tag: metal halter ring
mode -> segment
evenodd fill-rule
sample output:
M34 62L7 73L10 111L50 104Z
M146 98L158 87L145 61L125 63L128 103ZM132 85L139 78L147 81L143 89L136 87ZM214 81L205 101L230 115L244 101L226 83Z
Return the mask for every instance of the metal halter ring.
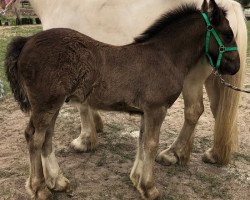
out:
M225 52L226 49L225 46L220 46L219 51L221 52Z
M210 31L214 28L213 27L212 25L208 25L207 28L208 31Z

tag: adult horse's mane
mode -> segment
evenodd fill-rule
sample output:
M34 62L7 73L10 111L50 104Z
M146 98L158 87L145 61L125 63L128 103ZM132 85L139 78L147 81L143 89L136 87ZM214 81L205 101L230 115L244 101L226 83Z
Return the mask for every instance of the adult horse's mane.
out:
M154 37L157 33L161 32L165 27L171 24L192 14L201 12L197 7L197 5L193 4L185 4L176 9L169 11L164 14L158 19L148 28L139 36L134 39L135 43L140 43L145 42L150 39Z

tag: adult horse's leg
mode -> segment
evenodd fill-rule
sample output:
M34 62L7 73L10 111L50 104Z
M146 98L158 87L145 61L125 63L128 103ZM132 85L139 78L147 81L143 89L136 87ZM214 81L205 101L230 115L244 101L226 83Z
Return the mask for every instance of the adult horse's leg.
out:
M228 164L231 158L232 151L237 145L238 138L237 137L237 114L240 96L240 93L232 90L228 88L223 85L218 81L214 81L212 76L206 81L206 87L208 95L210 99L211 105L211 109L213 113L215 118L214 138L214 142L213 147L206 151L203 157L203 161L211 163ZM237 2L231 1L232 7L234 14L229 22L233 22L237 25L236 30L236 41L238 46L241 63L240 70L235 76L230 76L224 77L227 82L242 88L244 78L246 62L247 42L247 31L244 14L242 11L241 5Z
M209 99L210 103L210 107L213 115L215 119L215 124L216 122L216 118L218 110L218 103L220 100L220 95L218 81L214 75L212 75L206 80L205 85L206 89ZM203 159L204 162L212 163L216 163L217 161L213 152L213 151L212 147L205 152L205 153L202 159ZM233 131L237 131L235 126L235 130Z
M92 113L95 125L96 132L98 133L103 132L103 123L100 115L97 110L94 110L90 108L90 109Z
M166 111L165 107L160 107L162 108L154 109L148 108L144 110L144 123L145 131L140 135L139 142L138 153L136 159L139 159L135 161L135 164L131 173L132 180L134 184L137 188L141 194L143 199L148 199L153 200L159 197L159 193L155 186L153 174L153 169L155 157L157 153L158 146L159 140L160 128L165 117ZM140 159L143 159L141 162L140 163Z
M210 163L226 164L230 161L231 153L234 147L237 146L237 132L238 132L236 124L237 108L238 103L239 99L237 99L238 94L232 94L233 93L237 93L232 91L228 91L228 94L224 94L221 90L230 90L228 89L222 89L219 85L219 81L214 77L212 76L207 79L206 84L205 84L210 103L211 110L215 119L214 139L214 143L212 148L208 149L205 153L203 157L203 161ZM228 96L227 103L223 104L221 103L225 102L224 95ZM227 111L225 110L224 106L227 106ZM234 97L230 97L230 92ZM230 99L232 100L230 103Z
M212 70L210 66L209 67L204 59L203 61L196 65L189 73L185 80L182 92L184 100L185 108L185 113L184 115L185 119L184 124L179 135L172 145L167 149L159 153L156 160L160 163L164 165L169 165L174 164L178 162L179 164L184 165L189 161L190 155L192 149L194 136L194 131L197 123L200 117L204 110L203 99L203 85L208 76L210 75Z
M32 198L41 200L46 199L51 195L51 193L48 189L46 185L44 177L41 157L42 149L45 139L46 131L50 124L51 119L52 121L53 115L50 113L46 113L42 111L34 111L33 109L30 121L25 131L25 135L28 145L30 157L30 176L27 182L26 187L26 188L28 192L31 196Z
M206 82L206 87L211 105L211 109L214 115L215 119L214 144L212 148L208 150L203 157L203 161L212 163L227 164L230 160L232 150L237 140L237 136L236 119L239 100L239 93L226 88L221 84L218 81L214 82L212 76ZM183 94L185 103L185 122L181 132L176 141L172 144L170 148L160 153L157 159L160 162L166 165L174 164L179 161L179 163L185 164L188 160L192 144L192 131L187 131L189 127L187 118L194 119L193 116L199 117L199 112L195 111L199 104L201 105L195 97L198 91L196 91L191 85L191 90L194 97ZM247 43L247 31L242 10L241 5L235 2L231 1L235 14L231 21L236 19L237 28L236 26L237 31L236 40L239 50L241 63L240 71L234 76L226 77L227 81L237 86L241 87L244 74L245 66ZM192 79L192 74L188 74L191 79L186 79L184 86L184 90L187 89L186 84L190 83L196 85L204 84L206 75L201 80L203 83L199 82L195 83ZM188 109L186 103L190 97L192 102L195 104L190 104ZM203 73L197 73L198 76L203 76ZM193 80L199 80L198 78ZM229 116L231 117L224 117Z
M83 103L85 104L77 104L78 109L80 113L81 121L81 134L75 139L71 142L71 145L75 150L80 151L86 151L91 150L96 148L97 142L96 129L102 129L102 124L101 119L97 112L92 110L87 103Z
M54 116L46 132L46 134L45 141L42 148L42 156L41 154L44 176L47 187L56 191L61 191L66 190L69 183L69 180L63 176L63 174L58 164L53 148L52 139L54 132L55 122L58 115L58 111Z

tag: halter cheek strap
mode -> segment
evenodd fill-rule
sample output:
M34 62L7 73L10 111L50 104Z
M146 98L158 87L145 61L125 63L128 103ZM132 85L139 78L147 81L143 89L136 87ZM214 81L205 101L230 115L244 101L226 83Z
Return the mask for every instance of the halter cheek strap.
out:
M202 12L202 15L207 25L207 28L205 50L206 55L208 58L211 66L215 68L217 70L220 68L221 62L224 52L236 51L239 49L236 47L225 47L223 44L223 43L216 32L211 23L206 13ZM216 64L214 64L211 55L209 54L209 50L210 44L211 34L213 35L217 42L219 46L219 53Z

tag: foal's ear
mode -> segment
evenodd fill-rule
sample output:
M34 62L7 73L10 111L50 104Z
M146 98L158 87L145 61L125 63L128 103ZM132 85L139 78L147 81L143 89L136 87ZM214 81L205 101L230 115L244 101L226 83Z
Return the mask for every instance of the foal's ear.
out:
M208 15L210 19L212 24L215 25L216 25L220 24L222 19L225 17L222 9L219 8L215 1L216 0L210 0L209 5L208 11Z
M202 12L208 12L208 5L207 0L204 0L201 8Z

